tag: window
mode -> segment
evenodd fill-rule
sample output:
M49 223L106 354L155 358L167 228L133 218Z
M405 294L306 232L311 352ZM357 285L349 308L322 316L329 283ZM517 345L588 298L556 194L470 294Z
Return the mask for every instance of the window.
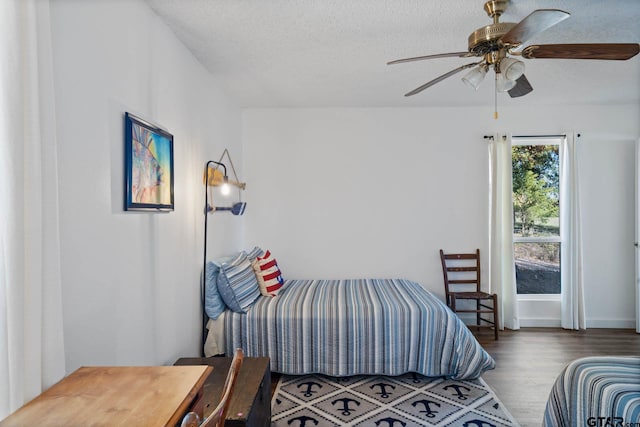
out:
M561 289L560 270L560 225L559 221L560 203L560 137L533 138L529 137L512 137L512 162L513 184L512 192L514 223L514 251L517 291L518 295L543 294L560 294Z

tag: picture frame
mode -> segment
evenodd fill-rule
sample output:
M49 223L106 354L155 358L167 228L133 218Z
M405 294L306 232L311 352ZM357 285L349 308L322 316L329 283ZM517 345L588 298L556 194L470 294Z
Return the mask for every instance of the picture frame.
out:
M125 196L124 211L174 211L174 168L173 135L164 129L130 113L125 112Z

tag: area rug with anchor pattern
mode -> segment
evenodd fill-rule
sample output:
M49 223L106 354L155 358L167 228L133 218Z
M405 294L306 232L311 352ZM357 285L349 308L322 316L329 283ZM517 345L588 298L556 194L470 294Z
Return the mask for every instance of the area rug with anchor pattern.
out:
M481 377L476 380L452 380L425 377L417 374L406 374L398 377L380 376L358 376L339 378L317 375L292 376L281 375L272 398L272 427L368 426L391 427L435 426L480 427L520 426Z

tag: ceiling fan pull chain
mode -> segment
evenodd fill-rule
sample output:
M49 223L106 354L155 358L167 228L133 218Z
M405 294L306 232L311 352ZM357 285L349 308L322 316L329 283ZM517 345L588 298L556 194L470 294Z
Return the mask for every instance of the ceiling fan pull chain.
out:
M499 74L495 73L494 84L494 119L497 120L498 118L497 102L498 94L498 86L497 88L498 82L498 75Z

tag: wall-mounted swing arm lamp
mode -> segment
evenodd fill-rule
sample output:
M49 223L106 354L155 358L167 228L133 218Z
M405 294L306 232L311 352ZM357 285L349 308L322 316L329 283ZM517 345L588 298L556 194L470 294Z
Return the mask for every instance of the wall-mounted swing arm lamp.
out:
M237 187L240 191L245 189L246 184L239 181L236 176L236 181L230 181L227 174L227 168L225 164L220 161L210 160L206 163L203 180L205 185L204 230L202 284L201 283L202 318L202 337L201 350L204 357L204 347L206 340L206 331L207 315L204 307L205 301L206 286L207 250L208 214L218 211L229 211L234 215L242 215L246 208L246 203L241 201L236 203L230 207L217 207L213 206L209 199L209 187L220 186L222 195L230 194L230 185ZM225 148L223 155L229 156L228 152ZM222 167L222 172L218 169Z

